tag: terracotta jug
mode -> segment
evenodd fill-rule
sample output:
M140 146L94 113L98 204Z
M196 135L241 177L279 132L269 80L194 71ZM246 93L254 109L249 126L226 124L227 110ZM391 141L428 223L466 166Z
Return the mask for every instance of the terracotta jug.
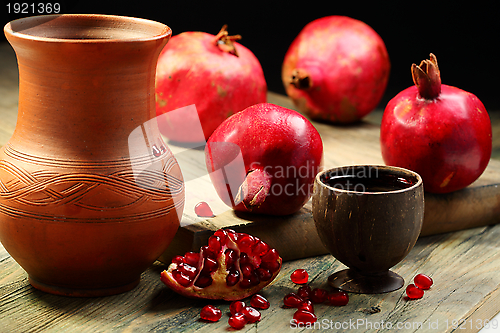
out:
M48 15L15 20L5 26L4 31L17 56L19 71L19 102L17 124L12 137L0 151L0 239L6 250L26 271L33 287L51 293L72 296L100 296L120 293L134 288L139 282L140 276L167 248L178 228L184 202L184 183L177 161L161 138L156 122L154 93L157 56L172 34L170 28L158 22L135 18L103 15Z

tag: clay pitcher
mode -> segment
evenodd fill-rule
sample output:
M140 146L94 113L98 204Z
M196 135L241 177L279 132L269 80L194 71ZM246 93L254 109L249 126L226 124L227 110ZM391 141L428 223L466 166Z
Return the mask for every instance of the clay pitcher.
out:
M171 35L171 29L160 23L142 19L102 15L48 15L15 20L5 26L4 31L17 56L19 71L19 102L17 124L12 137L0 151L0 239L5 248L27 273L32 286L50 293L73 296L100 296L120 293L134 288L139 282L140 276L167 248L178 228L184 202L184 183L177 161L161 138L156 122L154 92L157 57Z

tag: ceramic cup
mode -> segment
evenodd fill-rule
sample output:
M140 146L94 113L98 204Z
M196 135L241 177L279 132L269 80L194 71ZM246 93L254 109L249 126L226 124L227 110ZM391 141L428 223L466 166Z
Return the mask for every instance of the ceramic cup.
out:
M389 269L406 257L417 241L422 226L424 211L424 195L422 178L416 173L406 169L388 166L359 165L340 167L322 171L315 177L315 190L312 200L313 217L318 234L325 247L334 257L349 268L335 273L329 277L328 282L333 287L355 293L382 293L396 290L404 286L404 279Z

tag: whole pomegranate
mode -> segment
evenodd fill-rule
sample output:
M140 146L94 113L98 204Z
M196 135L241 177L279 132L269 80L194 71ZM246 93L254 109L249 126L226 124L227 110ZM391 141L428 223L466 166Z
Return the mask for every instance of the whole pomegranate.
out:
M492 145L492 130L489 116L482 102L474 95L458 88L442 84L436 57L431 53L430 60L423 60L420 65L413 64L411 70L415 85L402 91L389 102L384 112L381 127L381 148L383 158L386 164L410 169L420 174L424 182L425 190L432 193L447 193L461 189L472 183L483 173L491 157Z
M282 80L288 95L299 109L313 119L336 123L350 123L360 119L372 111L380 101L387 85L390 69L390 63L387 51L384 43L380 36L368 25L358 20L343 16L327 16L313 21L307 24L291 44L285 56L282 68Z
M218 229L208 240L208 245L201 247L200 252L188 252L183 256L175 256L168 268L161 273L161 280L174 291L182 295L193 298L233 300L240 300L256 293L274 280L281 268L282 260L277 251L258 238L245 233L238 233L230 229Z
M159 127L163 135L172 141L187 142L205 142L218 125L229 116L253 104L266 102L267 87L262 68L258 60L250 50L235 41L241 38L240 36L229 36L225 25L216 36L203 32L185 32L172 37L159 56L156 74L156 107ZM180 112L168 112L194 104L198 113ZM200 121L202 130L194 130L200 128Z
M214 132L207 143L205 150L206 164L212 182L218 194L223 201L237 211L241 211L275 215L287 215L298 211L309 199L312 194L313 181L322 164L323 146L321 137L309 120L296 111L269 103L262 103L247 108L225 120ZM234 163L239 155L242 163Z

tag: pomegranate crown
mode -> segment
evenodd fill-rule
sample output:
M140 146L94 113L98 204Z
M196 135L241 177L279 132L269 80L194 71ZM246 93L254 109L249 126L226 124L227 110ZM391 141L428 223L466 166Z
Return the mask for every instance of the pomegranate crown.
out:
M221 29L214 39L214 43L221 51L229 53L234 55L238 57L238 54L235 45L234 46L234 41L242 39L241 35L239 35L229 36L229 35L227 31L227 24L221 28Z
M413 63L411 68L412 72L412 77L414 82L418 89L419 93L422 98L429 99L435 99L440 95L441 91L441 81L439 68L437 62L436 56L430 52L430 59L422 61L419 66Z

